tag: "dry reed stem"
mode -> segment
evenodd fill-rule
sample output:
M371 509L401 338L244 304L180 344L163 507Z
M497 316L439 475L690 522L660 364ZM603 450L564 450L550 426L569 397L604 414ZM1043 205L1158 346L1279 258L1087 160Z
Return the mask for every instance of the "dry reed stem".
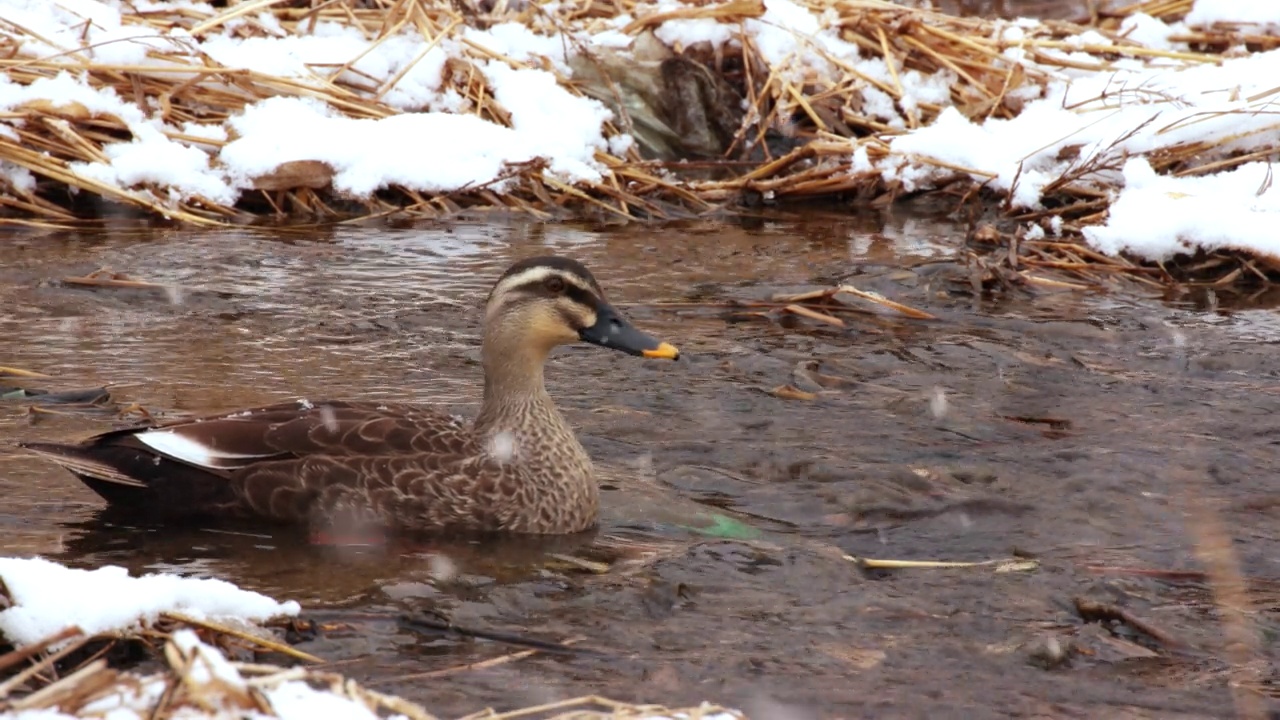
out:
M380 679L378 683L406 682L443 677L469 671L487 669L530 657L539 653L540 649L526 649L505 654L479 661L427 671ZM579 636L562 641L562 645L570 646L587 639Z
M90 658L66 674L19 698L10 697L8 691L0 693L0 713L51 710L78 716L95 703L113 697L149 717L163 718L179 714L185 717L222 716L232 709L262 717L277 717L269 692L287 683L299 682L365 707L378 716L400 715L413 720L438 720L423 707L406 699L369 689L335 672L299 666L288 668L258 663L230 663L242 680L236 681L215 670L201 651L184 652L161 632L166 639L161 655L162 670L145 676L111 668L103 657ZM497 713L490 709L467 716L471 720L499 720L534 717L547 720L665 717L692 720L712 714L726 713L741 720L741 714L708 704L690 708L668 708L657 705L640 705L589 696ZM437 678L464 671L479 670L518 660L538 651L528 650L495 657L490 660L391 679L401 681ZM64 649L50 654L4 684L11 689L52 668L57 660L81 648L90 638L81 638ZM64 633L36 644L38 654L68 634ZM567 640L569 645L582 638Z
M1269 717L1265 701L1254 688L1259 679L1258 663L1262 661L1257 612L1248 595L1248 588L1231 535L1224 523L1218 503L1206 494L1209 485L1202 480L1191 480L1183 485L1187 496L1186 510L1189 528L1194 539L1194 550L1204 569L1219 615L1224 641L1224 655L1230 669L1230 686L1237 717L1247 720L1260 720Z
M741 714L717 706L706 704L696 708L674 709L658 705L639 705L612 700L608 698L592 695L502 712L497 712L490 709L466 716L458 720L515 720L523 718L538 717L544 720L568 720L572 718L584 720L603 720L607 718L682 717L686 720L698 720L707 714L730 713L741 719Z
M319 664L325 662L323 659L296 649L283 643L279 643L258 635L233 628L206 620L191 617L181 613L169 612L162 616L183 625L201 628L216 634L236 638L266 651L283 654L302 661Z
M23 686L37 676L50 670L58 661L83 647L92 638L84 637L77 628L76 633L72 635L69 643L61 649L49 653L39 661L32 663L29 667L0 683L0 700L7 698L15 689ZM47 651L60 637L56 635L41 642L41 651Z
M332 0L307 8L276 0L255 0L224 9L200 6L130 15L126 21L161 33L180 27L195 35L224 31L234 21L241 36L267 33L256 18L265 13L287 33L307 34L322 20L358 28L372 43L359 57L340 58L306 78L278 77L255 70L223 67L194 49L176 44L151 50L152 64L96 63L78 46L38 59L20 53L23 43L53 44L29 28L0 20L0 64L12 82L27 84L65 71L83 76L90 85L148 102L164 122L220 127L252 103L275 96L315 98L351 118L384 118L398 113L383 98L432 49L447 41L459 49L446 67L445 86L468 100L475 115L506 126L511 122L475 63L500 62L517 68L543 65L509 58L462 35L469 28L497 22L519 22L536 29L569 33L603 29L602 21L619 11L635 18L622 30L636 36L673 19L704 19L737 26L737 47L715 52L713 71L732 53L740 55L740 91L750 109L732 137L730 153L754 146L763 157L756 162L723 165L716 180L673 174L674 165L659 174L632 149L624 155L596 154L604 175L599 182L568 183L548 175L540 161L509 168L503 193L485 185L433 197L396 187L370 198L340 198L328 189L299 188L245 193L238 204L228 207L196 196L173 202L162 189L114 187L77 172L74 162L106 162L108 144L129 139L124 121L73 107L17 107L6 116L21 119L17 140L0 137L0 159L31 171L41 181L33 193L0 187L0 222L61 227L77 218L65 199L70 188L137 208L156 217L199 226L239 224L261 216L325 221L405 215L435 219L471 209L498 209L548 218L570 214L595 214L631 220L711 211L766 192L778 198L831 199L852 192L890 202L901 191L874 172L852 173L852 150L859 143L877 160L890 154L886 140L903 131L859 112L864 92L873 88L902 103L905 72L952 74L951 96L959 109L975 118L1010 118L1018 113L1015 91L1044 85L1065 68L1111 69L1113 58L1157 59L1190 65L1220 62L1215 52L1175 52L1138 46L1119 35L1119 20L1138 11L1173 20L1189 11L1190 0L1150 0L1103 14L1093 28L1108 41L1080 45L1082 26L1056 21L1029 28L1015 41L1003 39L1004 21L952 16L876 0L803 0L813 11L826 14L845 41L886 62L887 80L875 79L806 37L796 36L801 51L830 63L830 77L818 77L791 58L775 65L767 62L745 28L748 21L760 22L765 9L759 0L735 0L715 5L689 5L663 12L635 0L618 0L610 5L521 6L501 0L483 15L463 4L432 0ZM1239 137L1169 146L1150 155L1157 170L1182 176L1218 172L1275 155L1274 145L1232 154ZM1048 188L1046 214L1073 212L1068 231L1105 219L1108 189L1096 176L1063 177ZM426 41L410 62L389 79L379 80L355 71L356 62L401 33L415 33ZM1199 28L1192 39L1204 47L1270 42L1228 28ZM985 172L923 157L902 156L902 163L934 166L968 178L990 177ZM899 108L908 129L929 124L942 107L922 103L913 109ZM776 156L765 142L769 131L789 127L800 144ZM225 142L197 138L169 129L169 138L215 152ZM1280 86L1246 99L1260 110ZM1002 53L1019 48L1035 62L1012 62ZM629 117L615 121L610 132L632 128ZM1092 56L1084 63L1066 57L1067 52ZM873 133L868 139L849 136L855 130ZM559 78L565 88L577 92L568 78Z
M370 691L336 674L314 671L301 667L289 668L261 665L252 665L255 676L245 682L248 692L229 683L210 668L202 655L182 653L164 632L147 631L144 635L164 639L165 671L145 677L112 669L103 656L114 640L108 636L82 637L78 630L72 629L47 638L27 648L6 654L2 659L10 666L43 654L42 658L0 683L0 714L13 711L58 709L65 713L76 714L95 701L111 695L140 698L139 687L161 681L166 688L149 708L151 717L165 717L183 707L189 715L217 711L229 702L267 717L276 716L262 691L290 680L301 680L357 702L374 711L384 710L418 720L435 720L421 707L402 699ZM59 678L55 665L95 640L106 640L109 644ZM226 628L200 621L196 626L216 634L226 634ZM40 686L20 697L13 697L15 690L34 683ZM51 653L50 647L67 640L71 643ZM264 648L261 638L248 638ZM232 633L236 637L245 639L242 633Z

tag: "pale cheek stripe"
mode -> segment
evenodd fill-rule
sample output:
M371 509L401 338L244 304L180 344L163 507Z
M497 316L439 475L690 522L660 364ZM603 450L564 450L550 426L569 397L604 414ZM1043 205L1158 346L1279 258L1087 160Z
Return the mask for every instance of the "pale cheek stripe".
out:
M531 282L541 281L553 275L564 276L551 268L539 267L534 267L507 278L500 282L493 291L493 296L496 297L507 293L514 287Z
M496 297L510 292L513 288L530 283L543 281L549 277L555 276L562 278L565 282L594 295L594 291L582 284L577 278L558 269L545 267L533 267L502 280L492 291L492 296Z

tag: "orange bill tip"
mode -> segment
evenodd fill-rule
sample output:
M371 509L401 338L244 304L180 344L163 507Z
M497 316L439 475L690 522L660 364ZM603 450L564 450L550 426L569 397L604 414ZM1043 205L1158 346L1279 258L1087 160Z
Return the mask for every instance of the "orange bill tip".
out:
M642 355L647 358L652 358L676 360L679 358L679 350L674 346L665 342L661 342L656 349L648 349L642 350Z

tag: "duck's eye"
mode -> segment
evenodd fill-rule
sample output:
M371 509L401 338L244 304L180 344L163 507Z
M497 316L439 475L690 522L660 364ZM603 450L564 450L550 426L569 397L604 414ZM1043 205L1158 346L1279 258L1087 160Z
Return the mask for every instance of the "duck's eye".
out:
M565 282L562 278L554 276L544 279L544 287L549 293L556 294L562 293L565 289Z

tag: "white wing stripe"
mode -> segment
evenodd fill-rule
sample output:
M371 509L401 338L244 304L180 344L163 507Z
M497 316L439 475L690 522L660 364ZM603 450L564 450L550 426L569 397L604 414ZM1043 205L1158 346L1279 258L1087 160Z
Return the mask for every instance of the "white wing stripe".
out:
M168 456L195 466L211 469L227 469L238 465L226 461L258 458L264 455L240 454L220 451L170 430L148 430L135 435L136 439L155 450Z

